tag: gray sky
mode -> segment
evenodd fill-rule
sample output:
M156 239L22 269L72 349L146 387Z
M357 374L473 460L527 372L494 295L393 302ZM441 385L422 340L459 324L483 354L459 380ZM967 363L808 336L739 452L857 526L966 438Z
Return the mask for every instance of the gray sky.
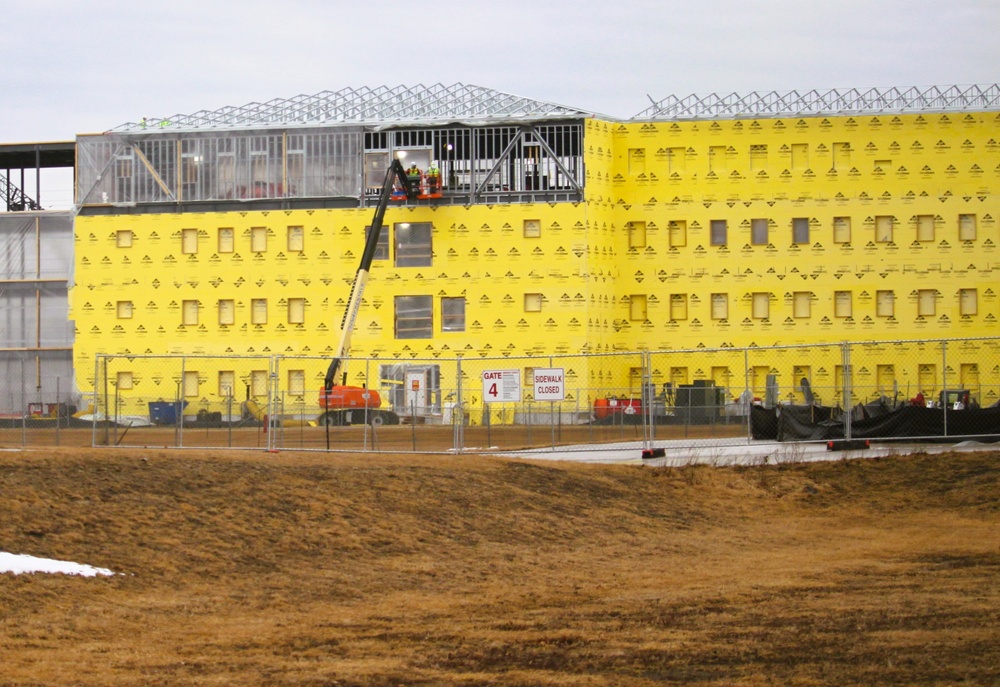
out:
M350 87L466 83L627 119L667 95L828 88L986 84L1000 82L1000 2L989 0L457 0L370 2L363 0L199 1L75 0L6 1L0 15L0 142L67 140L79 133L102 131L142 117L163 117Z

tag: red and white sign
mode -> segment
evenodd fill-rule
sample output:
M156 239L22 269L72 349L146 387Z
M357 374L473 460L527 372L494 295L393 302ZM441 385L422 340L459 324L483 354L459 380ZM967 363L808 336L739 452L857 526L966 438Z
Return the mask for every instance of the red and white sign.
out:
M561 401L565 399L564 368L542 368L534 370L534 388L533 395L535 401Z
M488 370L483 372L482 376L484 401L488 403L493 402L521 402L521 396L520 371L516 369L512 370Z

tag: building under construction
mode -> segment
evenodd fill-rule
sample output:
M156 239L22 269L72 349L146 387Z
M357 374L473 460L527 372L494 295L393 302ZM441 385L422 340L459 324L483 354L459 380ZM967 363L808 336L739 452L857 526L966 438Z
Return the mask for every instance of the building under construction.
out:
M93 390L96 355L179 355L330 355L385 172L394 158L421 170L422 193L392 202L352 341L352 356L396 360L412 357L535 357L568 354L739 348L849 341L990 337L998 335L1000 85L756 93L665 98L627 120L458 84L345 90L134 122L75 138L76 206L51 233L37 201L12 194L18 175L6 174L7 213L0 216L6 259L3 291L7 351L47 361L52 355L74 369L73 394ZM237 375L220 365L182 378L183 395L206 403L243 381L253 396L268 394L268 368ZM957 386L989 388L980 402L996 402L1000 368L983 369L981 351L975 345L949 361ZM726 367L691 364L656 371L654 382L679 386L707 377L736 395L744 385ZM888 380L903 373L934 394L940 360L887 356L869 371ZM791 357L783 370L769 365L748 383L756 390L765 375L810 379L823 366ZM289 393L309 393L323 384L321 366L277 381ZM41 370L28 376L25 389L49 386ZM139 381L122 369L116 381L130 388ZM626 377L614 383L623 389L643 383Z

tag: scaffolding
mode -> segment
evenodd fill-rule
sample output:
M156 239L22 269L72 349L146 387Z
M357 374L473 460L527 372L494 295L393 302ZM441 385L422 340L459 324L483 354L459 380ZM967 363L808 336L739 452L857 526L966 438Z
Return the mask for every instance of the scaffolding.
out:
M592 115L581 110L527 98L477 86L457 83L449 86L440 84L367 88L352 88L252 103L159 118L152 117L114 127L113 132L150 133L164 129L191 130L306 126L404 124L410 123L433 124L479 120L528 120L578 118Z
M659 101L651 99L652 105L634 116L632 120L669 120L798 116L841 115L888 112L903 113L1000 110L1000 84L985 85L912 87L902 89L896 88L839 89L800 91L779 91L721 94L694 94L681 98L673 95Z

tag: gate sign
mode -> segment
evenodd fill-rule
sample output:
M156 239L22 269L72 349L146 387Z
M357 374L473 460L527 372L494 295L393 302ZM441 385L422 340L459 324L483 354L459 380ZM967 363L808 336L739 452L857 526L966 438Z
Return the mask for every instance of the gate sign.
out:
M484 402L521 402L520 375L519 370L487 370L482 373Z
M537 401L561 401L565 399L564 376L564 368L540 368L534 370L534 399Z

